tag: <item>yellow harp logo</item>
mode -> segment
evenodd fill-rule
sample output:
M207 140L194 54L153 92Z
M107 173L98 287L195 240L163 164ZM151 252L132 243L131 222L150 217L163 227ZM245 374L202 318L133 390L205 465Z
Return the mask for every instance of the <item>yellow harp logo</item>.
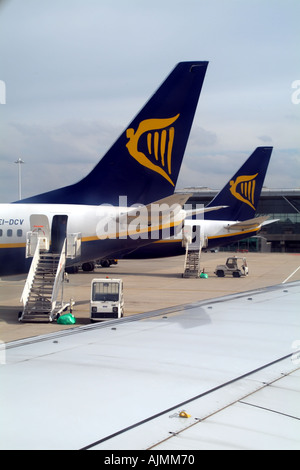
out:
M175 130L172 124L179 118L180 114L179 114L171 118L163 119L149 119L145 120L140 123L136 132L131 128L127 129L126 135L129 140L126 146L128 149L130 155L142 165L164 177L169 183L175 186L171 178L172 168L172 152L174 140ZM146 133L145 139L146 137L145 153L139 150L138 145L141 138Z
M240 176L234 181L230 181L230 191L234 197L243 202L247 204L255 210L254 203L256 180L255 178L258 176L258 172L257 174L250 176Z

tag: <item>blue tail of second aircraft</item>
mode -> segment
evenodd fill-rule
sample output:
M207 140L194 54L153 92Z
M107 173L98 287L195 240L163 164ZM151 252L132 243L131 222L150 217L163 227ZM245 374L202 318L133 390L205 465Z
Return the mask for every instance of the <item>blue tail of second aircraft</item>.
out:
M178 64L156 92L91 172L78 183L22 200L17 202L23 203L80 204L97 205L105 203L119 205L119 196L127 196L127 204L131 205L135 203L147 204L173 194L187 143L198 101L209 62L183 62Z
M233 177L209 204L207 207L220 206L228 206L227 208L214 212L208 212L204 218L211 220L235 220L244 221L254 218L270 159L273 147L258 147Z

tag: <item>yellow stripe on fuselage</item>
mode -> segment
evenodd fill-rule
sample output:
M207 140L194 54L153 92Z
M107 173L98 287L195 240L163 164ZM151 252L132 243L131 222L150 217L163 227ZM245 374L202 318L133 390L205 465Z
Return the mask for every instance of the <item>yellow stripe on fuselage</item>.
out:
M11 248L24 248L26 247L26 243L13 243L9 244L5 243L7 244L0 244L0 249Z
M209 236L206 238L209 240L217 239L221 238L232 237L247 234L253 233L258 231L259 230L258 226L257 228L245 231L237 232L230 233L221 235ZM170 239L158 240L154 243L172 243L176 242L181 243L182 241L181 237L180 239Z
M82 240L84 242L90 241L94 241L108 239L117 239L126 236L130 237L132 235L138 235L146 233L150 233L155 232L169 228L177 227L178 225L182 224L182 220L177 221L179 222L168 223L155 227L147 227L139 231L135 230L119 232L114 233L110 234L106 234L101 237L96 236L88 237L83 237Z
M251 233L256 232L260 229L257 227L254 229L237 232L230 233L221 235L211 236L207 238L210 239L215 239L228 237L232 237L240 235L248 234Z

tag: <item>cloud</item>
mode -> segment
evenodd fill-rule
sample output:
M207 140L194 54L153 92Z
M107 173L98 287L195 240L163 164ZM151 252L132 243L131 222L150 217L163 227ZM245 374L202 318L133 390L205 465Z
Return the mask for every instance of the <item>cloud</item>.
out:
M300 148L282 149L276 149L276 147L273 151L268 171L266 178L266 186L273 188L300 188Z
M196 124L192 128L188 144L188 147L189 151L193 153L194 148L194 152L199 150L200 148L205 147L209 147L213 146L217 143L218 139L217 135L215 132L208 130L205 129Z
M269 144L272 143L272 139L271 137L266 135L261 135L263 136L258 136L258 139L262 141L262 142L267 144L268 142Z
M26 197L62 186L74 183L86 175L98 162L121 132L120 128L101 121L76 121L63 122L55 126L20 123L12 123L7 130L7 139L2 144L0 151L0 165L1 175L6 175L9 179L3 182L2 187L3 193L9 196L4 203L16 199L15 185L7 182L15 180L17 173L17 168L12 169L12 164L20 155L25 162L22 168L22 196ZM14 144L12 150L9 145L12 140Z

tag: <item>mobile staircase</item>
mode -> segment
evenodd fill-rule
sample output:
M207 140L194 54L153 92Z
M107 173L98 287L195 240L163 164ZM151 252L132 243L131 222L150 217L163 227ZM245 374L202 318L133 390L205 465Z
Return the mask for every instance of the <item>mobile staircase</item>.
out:
M51 322L57 319L60 313L69 307L70 303L64 303L63 298L63 290L65 275L66 258L76 257L67 253L67 239L64 240L60 253L52 253L46 250L42 239L37 237L35 249L31 265L21 298L23 305L23 310L20 314L19 321L24 322ZM69 236L68 238L68 244L73 249L72 240L69 244Z
M200 276L200 264L201 250L201 246L200 246L195 249L195 248L192 243L186 245L186 249L184 267L183 277L186 278L196 278Z
M202 248L205 246L205 241L202 235L200 230L200 226L195 226L192 234L192 227L189 226L184 228L183 235L182 244L186 249L184 263L184 268L182 276L184 278L198 278L200 275L200 261Z

